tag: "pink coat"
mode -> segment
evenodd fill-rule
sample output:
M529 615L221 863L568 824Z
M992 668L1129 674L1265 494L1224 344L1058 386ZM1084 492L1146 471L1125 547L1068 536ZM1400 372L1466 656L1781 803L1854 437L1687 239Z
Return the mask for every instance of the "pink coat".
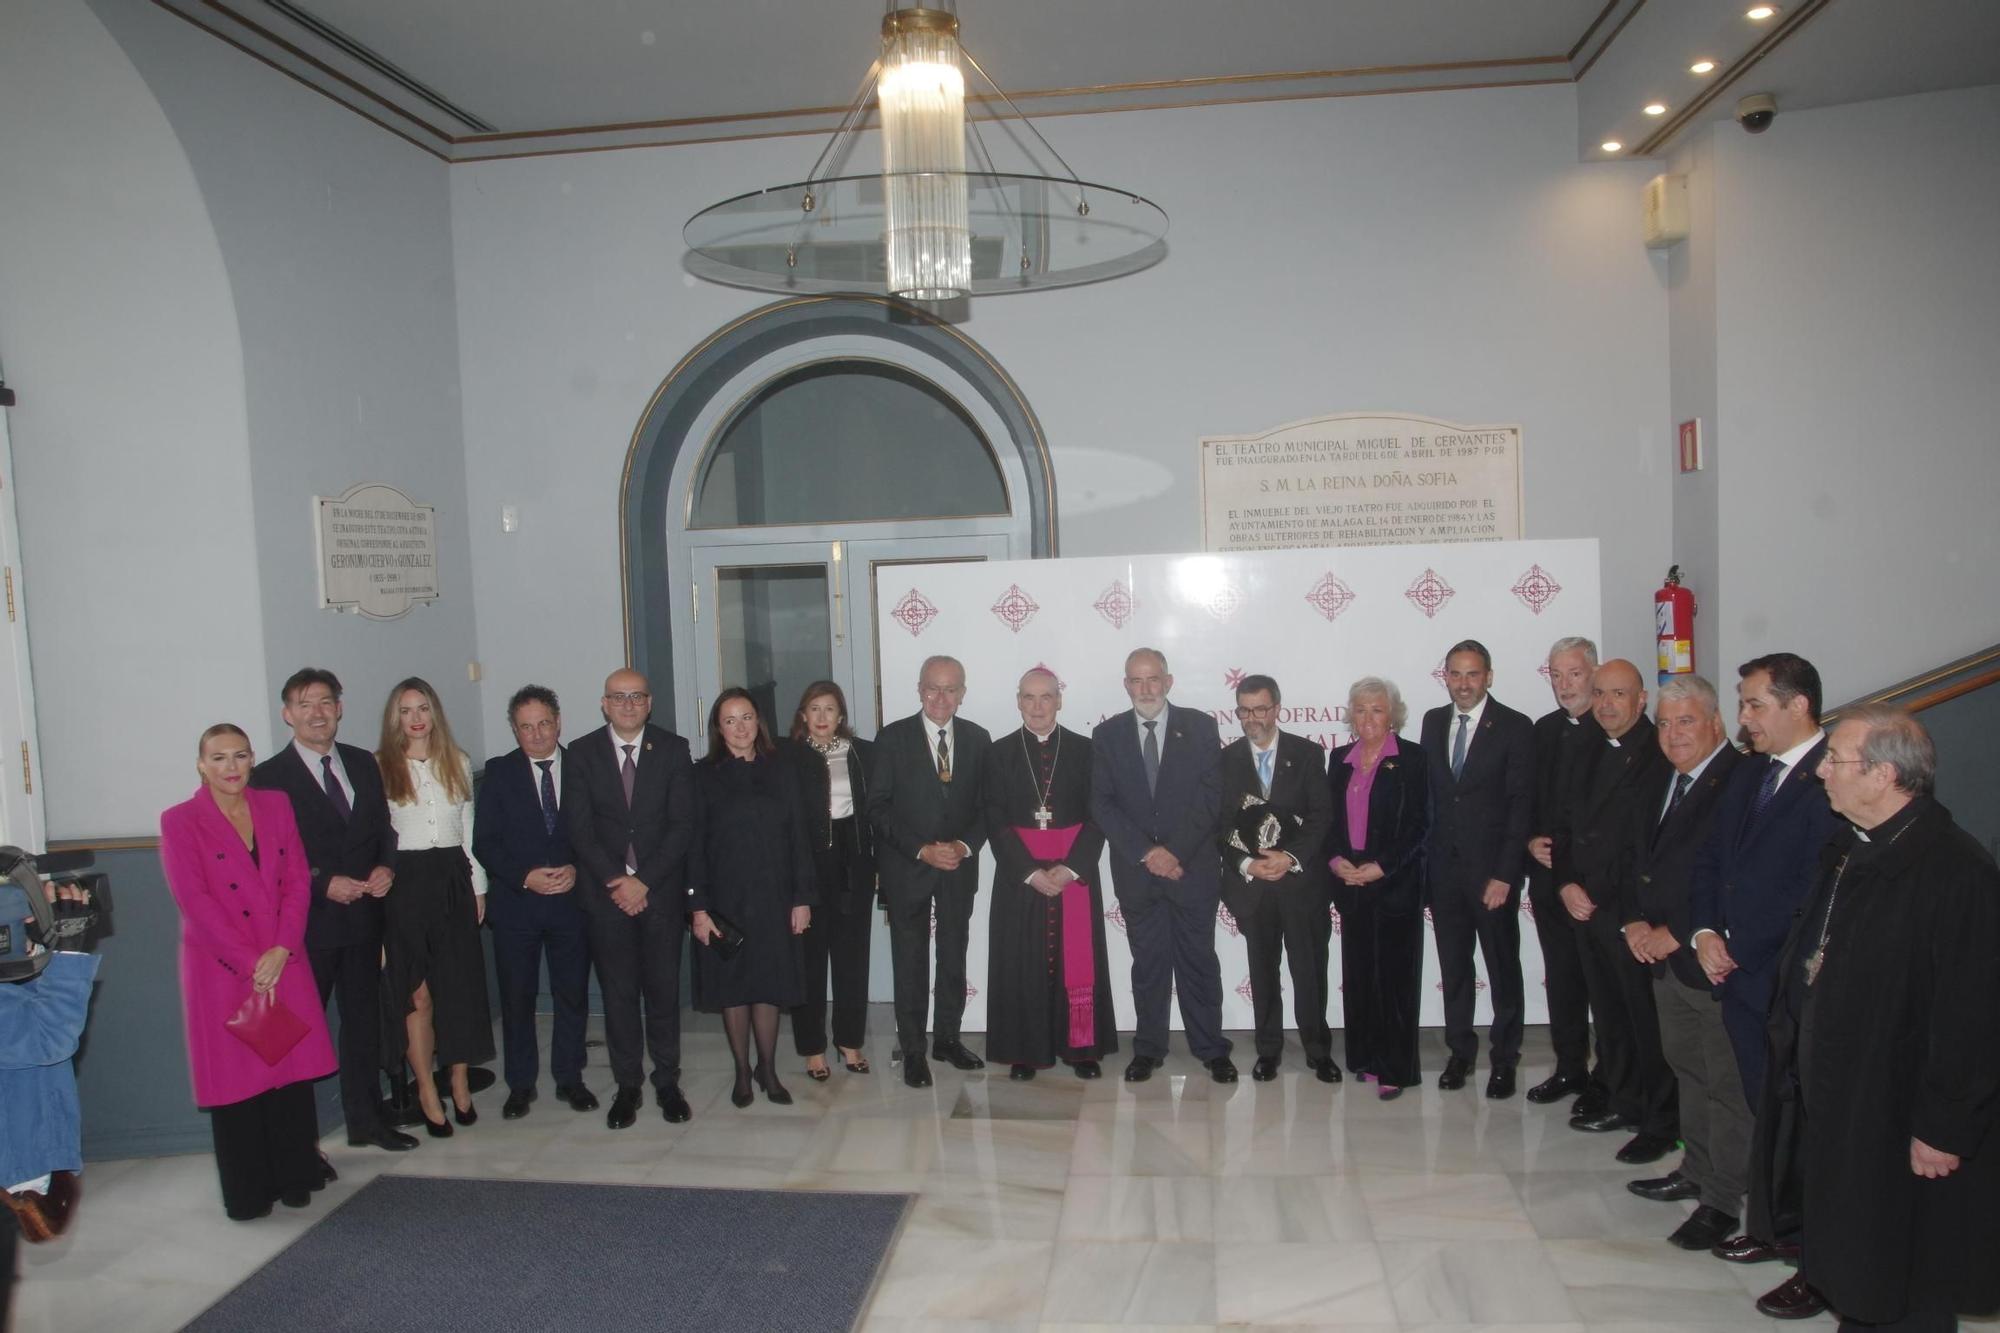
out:
M310 889L309 868L287 795L247 788L258 855L256 861L205 787L187 801L162 813L161 853L167 881L182 915L180 970L190 1070L196 1102L203 1107L227 1105L294 1082L332 1074L337 1066L304 944ZM251 994L255 963L270 948L281 945L292 952L276 987L277 998L309 1026L308 1034L273 1067L223 1027Z

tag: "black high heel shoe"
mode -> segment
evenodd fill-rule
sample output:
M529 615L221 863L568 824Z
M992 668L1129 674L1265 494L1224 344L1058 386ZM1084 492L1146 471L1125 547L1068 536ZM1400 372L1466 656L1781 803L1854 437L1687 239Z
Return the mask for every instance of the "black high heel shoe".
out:
M754 1095L749 1078L744 1077L744 1071L740 1070L730 1096L731 1104L739 1109L747 1107L754 1101Z
M460 1109L454 1100L452 1107L453 1115L459 1125L468 1127L476 1123L478 1119L478 1113L475 1105L468 1100L468 1104L464 1109Z
M772 1104L785 1105L793 1104L793 1097L786 1088L764 1067L760 1065L753 1070L753 1077L757 1084L764 1089L767 1098Z
M433 1138L450 1138L454 1133L452 1125L449 1119L434 1122L429 1119L426 1112L423 1117L426 1133Z

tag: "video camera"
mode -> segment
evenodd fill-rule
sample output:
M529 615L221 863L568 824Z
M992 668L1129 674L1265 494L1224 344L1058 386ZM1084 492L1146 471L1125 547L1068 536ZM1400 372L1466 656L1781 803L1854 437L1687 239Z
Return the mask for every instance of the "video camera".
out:
M52 952L92 952L109 932L109 879L101 873L85 873L93 861L89 853L61 853L39 859L14 846L0 846L0 983L28 982L42 973ZM44 873L56 892L53 903L44 888Z

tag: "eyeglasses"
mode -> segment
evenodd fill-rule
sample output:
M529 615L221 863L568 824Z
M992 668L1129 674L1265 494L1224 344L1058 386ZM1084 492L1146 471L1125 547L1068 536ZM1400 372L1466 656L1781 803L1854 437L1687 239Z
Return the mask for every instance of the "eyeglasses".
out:
M1256 719L1260 720L1272 716L1277 710L1276 704L1252 707L1238 706L1235 710L1236 717L1240 720Z
M1836 758L1829 754L1823 757L1822 762L1830 765L1853 764L1860 764L1866 766L1872 766L1873 761L1869 761L1864 758L1856 758L1846 759Z
M651 697L649 692L642 691L611 692L605 696L608 701L614 704L641 704L647 702Z

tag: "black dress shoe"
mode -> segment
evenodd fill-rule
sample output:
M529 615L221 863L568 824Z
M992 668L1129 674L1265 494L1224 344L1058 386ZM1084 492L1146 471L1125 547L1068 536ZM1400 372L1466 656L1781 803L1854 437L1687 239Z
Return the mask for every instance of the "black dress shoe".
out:
M1220 1056L1205 1062L1213 1081L1219 1084L1232 1084L1238 1080L1238 1070L1228 1056Z
M1598 1084L1588 1084L1572 1106L1570 1112L1572 1118L1593 1118L1601 1115L1610 1109L1610 1099L1608 1090Z
M909 1054L903 1062L903 1080L907 1087L916 1089L927 1088L933 1086L933 1079L927 1062L921 1054Z
M606 1117L607 1128L616 1130L629 1127L636 1123L637 1113L643 1102L643 1089L637 1086L619 1086Z
M1160 1065L1162 1061L1143 1055L1135 1055L1124 1070L1123 1077L1124 1081L1130 1083L1144 1082L1150 1078L1154 1069Z
M1494 1068L1490 1073L1483 1095L1488 1099L1501 1100L1511 1099L1515 1094L1517 1081L1516 1070L1513 1066Z
M596 1110L599 1105L598 1100L588 1088L579 1084L559 1085L556 1089L556 1096L567 1103L574 1112L585 1112Z
M1671 1202L1694 1198L1699 1196L1699 1187L1676 1169L1664 1177L1635 1180L1627 1183L1627 1190L1636 1196L1654 1201Z
M418 1139L385 1126L358 1134L350 1133L347 1140L350 1146L372 1146L393 1152L410 1151L418 1146Z
M531 1087L524 1089L512 1089L503 1104L502 1115L504 1120L513 1120L525 1117L529 1112L531 1103L537 1098L537 1090Z
M945 1061L961 1071L970 1071L985 1068L985 1061L965 1047L961 1041L953 1041L933 1043L932 1058Z
M1100 1062L1096 1060L1081 1060L1072 1063L1072 1069L1078 1079L1091 1080L1101 1079L1102 1074Z
M1752 1264L1780 1260L1795 1263L1801 1255L1798 1244L1769 1241L1747 1234L1728 1238L1710 1248L1711 1255L1727 1262L1742 1264Z
M1326 1056L1309 1062L1318 1081L1331 1084L1336 1084L1342 1082L1342 1073L1339 1064Z
M1470 1067L1468 1062L1456 1056L1450 1056L1437 1081L1437 1087L1442 1090L1458 1090L1464 1087Z
M1617 1161L1629 1164L1644 1164L1660 1160L1677 1147L1678 1139L1639 1133L1615 1153Z
M1031 1065L1019 1063L1010 1065L1009 1078L1015 1081L1030 1081L1036 1076L1036 1068Z
M1827 1309L1827 1301L1805 1281L1803 1274L1796 1274L1783 1284L1755 1300L1755 1308L1761 1313L1773 1319L1792 1320L1811 1318Z
M1570 1129L1587 1132L1608 1132L1636 1127L1633 1120L1610 1108L1589 1116L1572 1116L1568 1122Z
M1252 1077L1254 1081L1265 1082L1275 1080L1279 1067L1279 1061L1278 1057L1261 1056L1253 1063Z
M656 1098L666 1123L687 1123L691 1118L691 1108L676 1083L656 1088ZM790 1095L780 1087L778 1091L784 1094L784 1102L790 1102ZM775 1094L768 1094L774 1102L779 1099Z
M1668 1238L1671 1243L1681 1249L1692 1251L1706 1250L1730 1236L1738 1224L1738 1218L1706 1205L1700 1205Z
M1583 1080L1560 1074L1555 1074L1531 1087L1525 1094L1526 1101L1538 1105L1547 1105L1560 1100L1566 1096L1582 1092L1585 1086Z

